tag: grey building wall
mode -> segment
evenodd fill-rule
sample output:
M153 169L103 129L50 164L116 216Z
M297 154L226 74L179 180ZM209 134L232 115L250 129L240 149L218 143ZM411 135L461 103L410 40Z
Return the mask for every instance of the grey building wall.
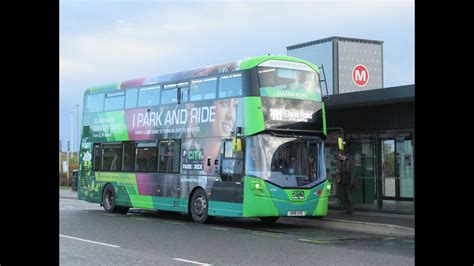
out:
M356 39L337 36L300 44L292 45L287 47L287 55L305 59L319 66L323 65L326 77L326 81L329 95L343 93L355 92L383 88L383 41ZM354 80L354 68L359 65L363 65L368 72L364 73L360 72L358 78L367 80L367 82L361 86L356 84ZM322 84L321 88L324 96L327 95L325 86Z
M383 73L382 46L381 44L367 43L363 43L348 41L339 41L337 50L338 52L337 59L338 57L338 81L339 93L355 92L359 91L383 88ZM353 79L353 70L359 64L363 65L368 71L368 82L362 87L357 86Z

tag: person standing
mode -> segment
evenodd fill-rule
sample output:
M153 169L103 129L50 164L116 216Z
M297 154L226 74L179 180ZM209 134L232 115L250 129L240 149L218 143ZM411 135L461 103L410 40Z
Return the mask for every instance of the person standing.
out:
M348 152L346 151L340 151L337 158L337 168L340 173L341 177L341 184L343 189L342 193L342 197L346 215L347 214L353 214L353 199L352 195L353 189L355 185L355 171L353 161Z

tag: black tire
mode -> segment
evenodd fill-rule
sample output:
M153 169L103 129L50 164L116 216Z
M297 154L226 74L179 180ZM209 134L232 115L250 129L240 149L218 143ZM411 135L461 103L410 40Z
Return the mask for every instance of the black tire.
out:
M194 192L192 196L189 210L191 217L195 223L205 223L208 219L208 198L204 190L203 189L199 189Z
M105 211L109 213L118 213L125 214L129 211L129 207L117 206L115 203L115 191L112 185L109 184L104 188L102 198L102 204Z
M278 216L276 217L259 217L260 221L263 223L267 223L267 224L276 222L279 218Z

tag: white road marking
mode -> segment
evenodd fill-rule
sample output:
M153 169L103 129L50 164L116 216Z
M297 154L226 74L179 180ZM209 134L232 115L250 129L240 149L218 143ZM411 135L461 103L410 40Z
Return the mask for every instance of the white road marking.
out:
M320 244L326 244L329 242L324 240L319 240L303 239L297 239L304 242L308 242Z
M275 237L280 237L280 235L273 234L267 233L257 232L253 232L254 235L262 236Z
M165 221L164 223L170 224L181 225L186 225L184 223L174 222Z
M177 258L172 258L175 260L186 262L200 265L211 266L212 264L203 263L189 260Z
M210 227L206 227L210 229L223 230L227 231L230 229L220 227L216 227L208 226Z
M81 241L88 242L96 244L108 246L116 248L120 248L120 246L113 245L99 242L89 240L73 237L60 234L60 237L63 237L77 240Z
M133 219L147 221L151 219L149 219L137 217L132 217Z

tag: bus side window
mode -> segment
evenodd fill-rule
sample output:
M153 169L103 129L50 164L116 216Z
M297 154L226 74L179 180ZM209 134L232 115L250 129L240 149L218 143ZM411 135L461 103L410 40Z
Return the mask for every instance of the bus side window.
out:
M102 165L101 170L106 171L121 171L122 153L122 143L108 143L102 145Z
M135 108L137 107L138 95L138 89L129 89L126 91L125 102L125 108L127 109L131 108ZM158 95L159 97L159 94Z
M152 85L154 86L149 86L141 88L140 87L138 98L138 107L144 107L149 106L158 105L160 101L160 85Z
M180 140L163 140L159 142L159 166L158 171L165 173L179 173L180 153Z
M242 94L242 81L241 74L239 73L237 74L233 74L229 75L221 76L219 82L219 98L234 97L241 96Z
M96 143L95 145L94 143L93 154L93 170L95 171L99 171L100 169L101 162L100 161L101 153L100 147L100 143Z
M135 157L135 142L131 141L129 141L123 143L123 152L124 150L123 157L122 170L126 172L130 172L134 171Z
M156 172L157 166L157 146L156 142L137 142L136 145L136 163L135 172Z
M192 101L196 101L210 99L215 99L216 97L217 78L213 77L215 78L210 78L195 80L191 80L190 93L190 100Z

